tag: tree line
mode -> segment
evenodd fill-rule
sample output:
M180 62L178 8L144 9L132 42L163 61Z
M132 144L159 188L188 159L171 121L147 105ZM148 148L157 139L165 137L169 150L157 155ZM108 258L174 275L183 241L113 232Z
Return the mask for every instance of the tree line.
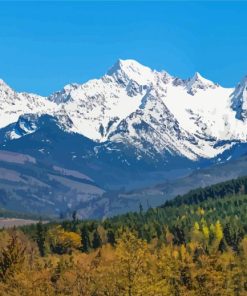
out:
M87 296L108 295L146 295L155 296L210 295L214 296L229 295L243 296L247 294L247 197L245 189L246 177L234 181L226 182L203 189L195 190L158 208L151 208L145 213L141 205L139 211L117 216L100 221L96 220L80 221L74 211L71 220L45 224L41 222L16 229L0 231L0 295L83 295Z

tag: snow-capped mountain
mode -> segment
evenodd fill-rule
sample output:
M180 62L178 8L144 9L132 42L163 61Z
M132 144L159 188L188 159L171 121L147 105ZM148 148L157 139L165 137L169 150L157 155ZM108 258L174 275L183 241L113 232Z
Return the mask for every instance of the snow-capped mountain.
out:
M46 113L49 114L53 114L56 110L56 104L55 104L40 96L34 94L22 93L17 93L7 85L4 81L0 79L0 128L4 127L11 123L16 122L21 115L28 113L42 114Z
M72 207L80 212L82 217L93 215L105 216L112 209L122 212L122 204L133 204L129 210L135 209L140 202L139 197L134 200L118 197L125 195L112 194L112 190L132 189L153 184L186 175L195 169L226 162L231 159L237 159L247 153L247 80L246 76L235 88L224 88L218 84L204 78L198 73L186 80L174 77L164 71L158 72L140 64L133 60L119 60L103 77L80 84L70 84L48 97L43 97L33 94L19 93L10 88L4 81L0 80L0 154L4 155L4 159L0 160L0 188L12 193L8 203L0 198L0 207L5 205L10 209L19 208L18 201L28 212L35 204L35 211L52 212L56 215L69 211ZM10 163L6 151L20 156L24 154L35 160L35 165ZM68 178L54 170L55 166L66 172L75 172L89 178L82 182L73 174ZM34 176L36 185L31 190L28 186ZM160 202L160 197L155 201ZM47 202L51 203L48 208Z
M158 72L140 64L133 60L119 60L102 78L91 80L83 84L71 84L46 98L31 94L19 93L14 91L1 80L0 85L0 128L17 122L6 134L5 141L14 140L30 133L34 133L38 128L34 121L40 116L46 114L54 117L63 131L82 135L110 150L112 145L119 144L134 149L134 157L140 161L144 156L152 158L155 162L161 156L165 158L173 156L180 156L194 161L202 158L211 159L229 149L236 143L247 141L247 124L245 120L247 112L247 101L246 78L235 88L224 88L217 84L204 78L198 72L191 78L184 80L172 76L164 71ZM97 153L102 150L98 148Z

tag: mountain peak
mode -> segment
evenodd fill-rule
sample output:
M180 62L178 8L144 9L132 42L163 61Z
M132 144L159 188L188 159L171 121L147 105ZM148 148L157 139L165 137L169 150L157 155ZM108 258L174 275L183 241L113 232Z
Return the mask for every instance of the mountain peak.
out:
M190 77L187 81L188 94L189 93L192 95L194 95L199 89L204 90L208 89L209 88L214 88L218 85L213 82L203 77L199 72L195 72L195 73L191 79Z
M116 62L110 69L110 70L106 73L110 75L112 73L121 69L123 70L127 70L128 69L133 71L149 69L150 72L150 68L147 67L143 65L137 61L132 59L128 59L124 60L122 59L118 59Z
M202 80L205 78L203 77L202 76L199 72L195 72L195 73L192 79L197 80Z
M116 80L121 81L126 83L127 81L132 80L136 82L141 85L145 85L148 84L153 81L154 77L153 76L153 71L149 68L132 59L122 60L120 59L108 70L107 75L114 77Z
M194 76L189 80L194 83L199 81L205 84L206 85L213 85L215 84L211 81L203 77L199 72L195 72Z
M70 100L71 97L70 94L73 90L77 89L80 85L76 83L72 83L64 86L63 89L52 94L48 97L48 101L49 100L56 103L56 104L65 103Z

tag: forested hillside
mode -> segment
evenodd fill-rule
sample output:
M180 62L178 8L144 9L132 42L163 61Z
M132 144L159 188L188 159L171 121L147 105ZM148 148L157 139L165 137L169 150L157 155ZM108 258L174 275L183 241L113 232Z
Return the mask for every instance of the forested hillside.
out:
M214 200L222 198L227 196L236 195L247 194L247 177L241 177L239 178L223 182L203 188L199 188L194 190L189 191L188 193L181 196L178 196L171 200L166 202L162 207L173 206L179 206L183 204L189 204L187 205L196 204L205 201L209 199L214 199Z
M36 225L0 232L0 295L123 295L148 295L152 296L175 295L206 295L219 296L230 295L243 296L247 294L247 199L246 190L247 178L241 178L202 189L194 190L183 196L178 197L160 207L144 212L141 205L139 212L118 216L101 221L79 221L74 212L72 220L46 224L40 222Z

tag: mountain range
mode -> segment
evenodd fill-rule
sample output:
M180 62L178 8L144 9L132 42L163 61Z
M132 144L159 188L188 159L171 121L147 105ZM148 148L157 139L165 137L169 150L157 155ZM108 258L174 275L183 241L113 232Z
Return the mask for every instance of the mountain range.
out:
M126 195L131 204L132 195L126 192L138 191L138 199L133 202L133 210L143 199L143 188L157 188L158 183L174 182L178 186L179 182L175 180L195 175L200 169L206 170L244 159L247 149L247 77L243 78L235 88L226 88L204 78L198 73L186 80L174 77L164 71L155 71L132 60L118 60L103 77L80 84L70 84L47 97L32 94L16 92L1 79L0 84L0 206L12 210L17 210L57 216L65 214L74 209L78 211L81 217L103 216L126 210ZM154 195L155 204L164 201L164 195ZM153 204L151 195L148 202Z

